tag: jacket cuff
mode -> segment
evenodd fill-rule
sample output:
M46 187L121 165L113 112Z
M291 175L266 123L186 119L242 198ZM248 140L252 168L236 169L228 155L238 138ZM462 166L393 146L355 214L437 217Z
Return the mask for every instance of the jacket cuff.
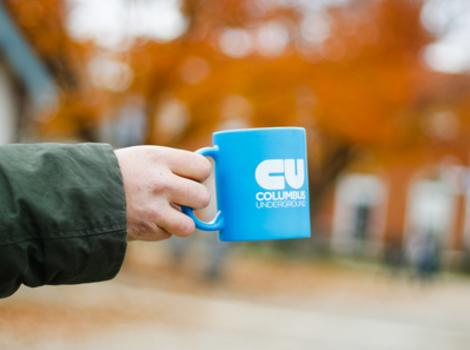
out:
M105 144L99 144L103 149L103 154L108 164L107 168L109 173L109 185L113 187L112 191L115 195L116 207L114 229L104 234L105 242L103 242L106 246L110 245L108 268L103 271L98 280L106 280L114 278L119 272L123 263L127 247L127 221L126 200L122 175L118 160L111 145ZM103 251L108 250L104 246ZM97 261L97 265L101 264ZM97 267L96 271L100 271Z

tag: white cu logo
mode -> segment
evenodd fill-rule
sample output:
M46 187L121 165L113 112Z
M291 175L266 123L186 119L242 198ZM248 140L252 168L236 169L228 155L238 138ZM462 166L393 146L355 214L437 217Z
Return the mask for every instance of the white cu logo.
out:
M290 187L294 189L298 189L302 187L304 183L304 159L270 159L261 162L257 167L255 174L256 180L261 187L268 190L281 190L285 189L285 182L287 182Z

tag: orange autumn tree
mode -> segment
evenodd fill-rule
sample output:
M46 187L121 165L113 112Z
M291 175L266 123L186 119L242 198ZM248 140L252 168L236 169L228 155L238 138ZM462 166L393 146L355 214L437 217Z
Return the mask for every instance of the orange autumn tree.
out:
M235 117L242 118L247 125L258 126L303 125L310 129L312 186L314 210L339 175L354 159L374 148L407 145L417 136L416 122L419 112L417 106L422 90L422 76L433 74L424 66L421 56L422 50L432 39L420 22L421 3L417 1L392 0L353 2L349 5L330 9L329 16L331 21L329 38L319 45L305 43L303 16L301 8L289 6L257 6L255 2L196 0L188 0L183 3L188 20L188 29L180 38L170 43L140 42L130 51L130 62L137 73L133 88L145 96L148 102L150 123L148 141L158 143L163 140L171 145L182 145L187 140L208 133L224 124L225 114L224 106L235 96L239 101L233 105ZM162 103L169 98L175 98L184 103L190 118L180 132L168 139L155 125L155 118ZM276 52L263 52L259 33L271 27L289 38L284 47ZM243 46L243 36L253 37L255 48L245 55L236 56L236 45ZM225 54L220 45L228 34L234 36L233 56ZM203 77L192 80L185 75L188 66L204 71Z
M63 87L63 103L52 122L57 127L78 128L87 115L99 116L103 106L118 106L125 94L143 96L147 117L147 142L182 147L195 147L208 142L209 134L215 129L233 126L261 126L304 125L309 131L312 201L314 213L340 173L362 155L383 149L410 149L423 140L421 122L427 112L436 108L437 98L442 93L440 84L430 84L435 75L422 62L422 50L432 39L420 22L421 2L405 0L355 1L339 6L326 8L327 17L321 17L306 13L305 9L293 2L222 0L182 0L182 9L187 21L187 28L181 36L171 41L139 39L119 58L132 68L134 78L129 89L118 94L107 91L98 91L89 83L85 68L88 59L96 50L91 43L75 42L67 33L65 6L62 0L8 0L14 17ZM460 114L467 115L468 105L465 93L440 102L451 108L458 108ZM329 18L323 31L313 30L323 18ZM49 16L33 16L41 11ZM168 113L169 103L172 107L174 112Z

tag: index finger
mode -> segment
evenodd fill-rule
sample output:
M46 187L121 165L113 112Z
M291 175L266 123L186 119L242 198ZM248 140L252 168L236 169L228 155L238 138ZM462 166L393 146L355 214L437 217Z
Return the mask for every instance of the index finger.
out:
M198 181L202 181L206 180L209 176L212 170L212 166L209 160L205 157L199 154L192 152L184 150L176 149L170 149L168 159L168 165L170 169L176 174L180 176L192 179Z

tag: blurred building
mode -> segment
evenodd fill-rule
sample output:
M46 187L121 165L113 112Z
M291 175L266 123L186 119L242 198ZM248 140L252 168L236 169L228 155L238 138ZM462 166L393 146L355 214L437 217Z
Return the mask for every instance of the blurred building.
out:
M381 255L391 246L400 248L405 255L413 251L415 243L425 237L437 244L444 257L444 261L450 263L458 262L463 255L470 247L470 194L468 188L470 170L458 163L448 162L444 158L443 162L421 166L408 166L401 164L376 174L348 174L342 177L338 183L335 191L334 204L330 206L328 217L331 221L331 241L333 249L337 252L350 254Z
M25 129L28 119L39 115L54 105L57 99L57 89L53 80L44 65L23 37L2 3L0 3L0 144L18 141L22 138L20 131Z

